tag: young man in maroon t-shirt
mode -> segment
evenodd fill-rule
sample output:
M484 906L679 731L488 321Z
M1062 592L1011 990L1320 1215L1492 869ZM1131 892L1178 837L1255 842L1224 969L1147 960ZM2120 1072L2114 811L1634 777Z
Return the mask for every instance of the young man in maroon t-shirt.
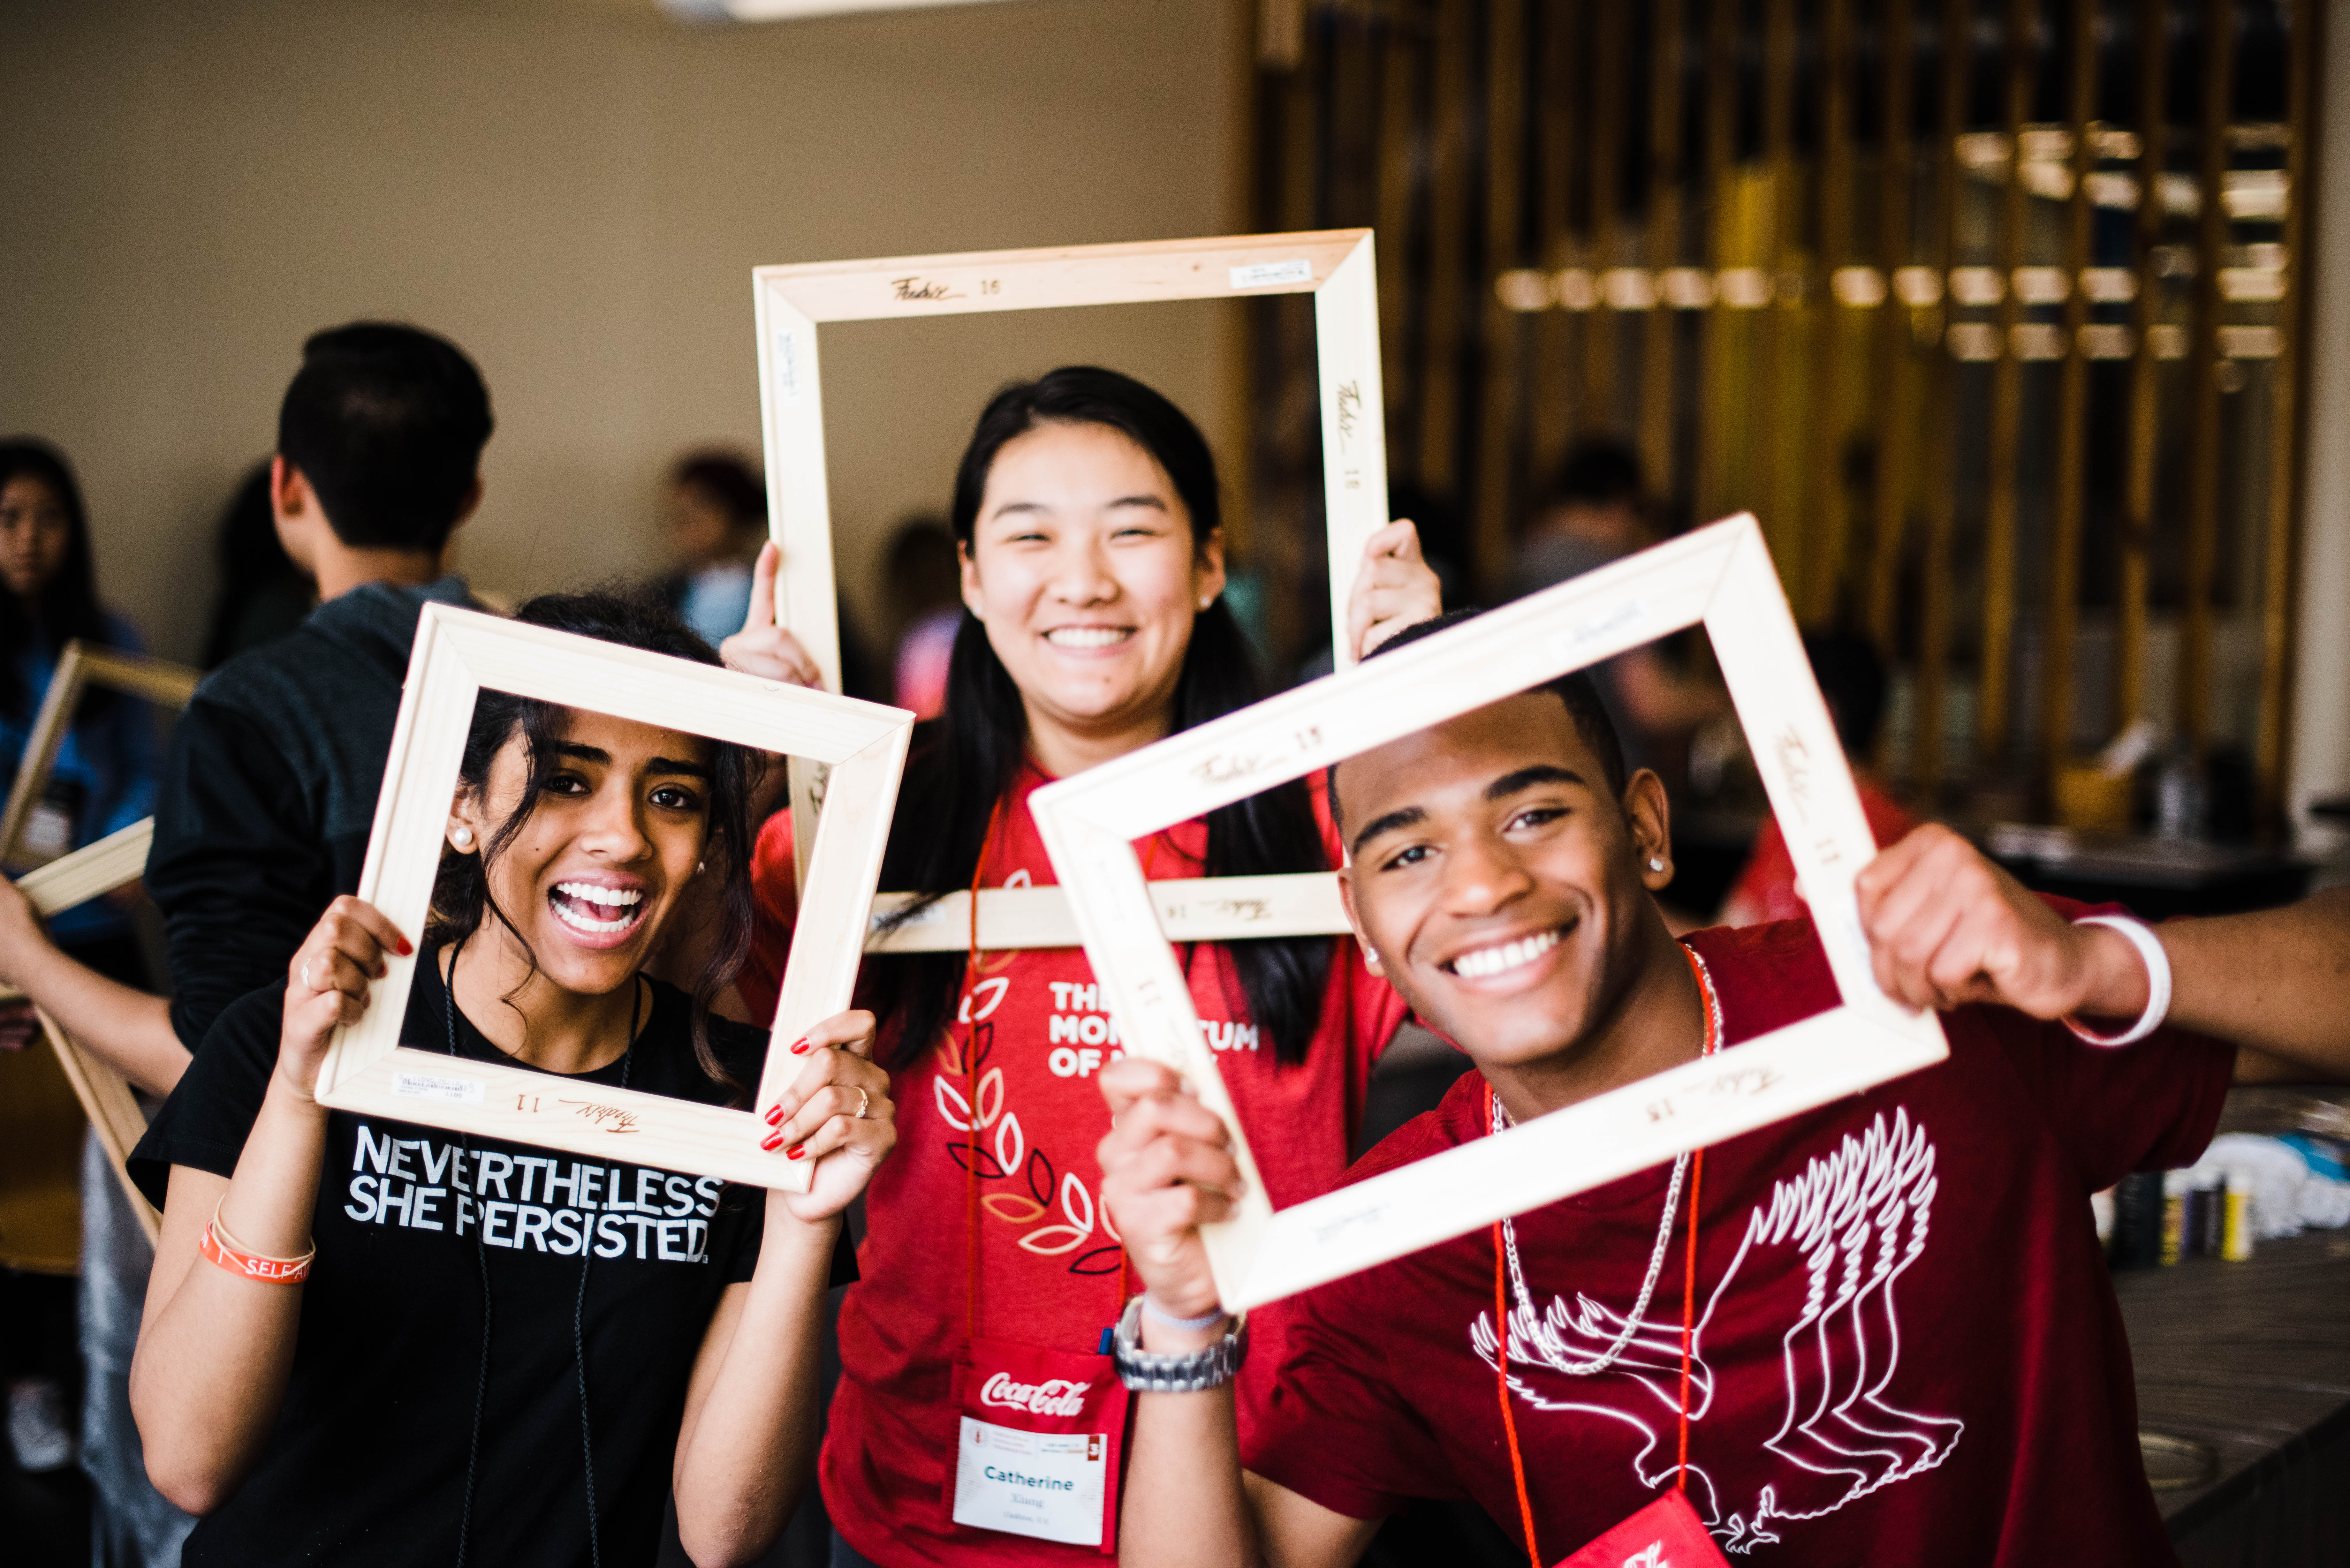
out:
M1689 1318L1687 1501L1721 1552L1789 1563L2149 1563L2174 1560L2140 1466L2128 1350L2086 1199L2128 1171L2190 1163L2210 1138L2230 1077L2343 1076L2350 1060L2341 972L2350 948L2350 904L2325 898L2278 912L2168 925L2158 940L2174 979L2168 1026L2118 1050L2086 1043L2062 1021L2085 1016L2121 1033L2149 1010L2153 971L2131 934L2029 893L1947 829L1922 827L1862 873L1859 902L1879 982L1894 997L1943 1010L1948 1062L1705 1151ZM1666 1165L1320 1288L1304 1298L1279 1369L1274 1415L1239 1449L1228 1387L1139 1397L1120 1542L1127 1563L1349 1565L1384 1517L1413 1498L1474 1498L1543 1563L1556 1563L1680 1485L1687 1187ZM1835 987L1808 921L1671 938L1648 895L1671 878L1665 796L1651 774L1625 778L1614 736L1585 682L1571 677L1368 753L1336 770L1350 913L1373 967L1480 1068L1356 1167L1357 1180L1680 1064L1704 1048L1711 1016L1724 1048L1836 1004ZM1137 1347L1170 1356L1211 1349L1228 1334L1196 1225L1221 1218L1238 1179L1222 1126L1159 1064L1128 1057L1103 1075L1115 1128L1100 1146L1107 1200L1147 1291ZM1498 1268L1508 1303L1506 1426L1494 1327Z

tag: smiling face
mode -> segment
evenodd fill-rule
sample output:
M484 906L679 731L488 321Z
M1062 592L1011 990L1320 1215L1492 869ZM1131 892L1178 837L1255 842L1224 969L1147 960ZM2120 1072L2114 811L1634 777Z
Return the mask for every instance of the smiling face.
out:
M1484 1066L1513 1068L1584 1054L1620 1019L1627 994L1672 942L1648 894L1671 878L1664 794L1653 773L1634 774L1620 803L1609 795L1601 763L1556 696L1540 691L1503 701L1345 762L1336 770L1343 826L1353 860L1341 877L1352 919L1375 964L1424 1020Z
M593 713L568 711L552 726L546 779L529 816L488 865L489 897L529 947L544 979L576 995L606 995L640 970L666 919L702 863L708 837L714 746L710 740ZM461 786L452 813L452 844L479 853L521 805L530 769L527 744L518 730L497 753L480 794ZM468 843L457 844L458 827L472 835Z
M992 647L1020 689L1041 754L1051 751L1051 731L1076 736L1141 735L1138 744L1165 732L1195 617L1224 585L1221 538L1194 541L1190 514L1166 472L1144 447L1120 431L1098 424L1045 423L1005 442L990 468L971 544L962 554L963 601L983 623Z
M71 530L65 499L47 482L29 473L19 473L0 486L0 581L19 598L33 598L47 587L62 565L70 545Z

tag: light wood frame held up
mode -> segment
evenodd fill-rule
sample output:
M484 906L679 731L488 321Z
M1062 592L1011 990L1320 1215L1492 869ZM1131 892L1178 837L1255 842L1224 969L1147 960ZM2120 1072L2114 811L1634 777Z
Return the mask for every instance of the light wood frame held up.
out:
M173 710L184 709L203 676L201 671L174 663L90 644L77 639L67 642L38 711L4 811L0 811L0 863L14 864L25 824L46 785L84 689L93 685L145 699Z
M1310 684L1036 791L1031 806L1128 1048L1179 1068L1227 1124L1249 1188L1231 1220L1210 1229L1208 1246L1223 1304L1241 1311L1349 1274L1934 1064L1948 1054L1938 1020L1894 1003L1875 986L1852 882L1877 850L1759 527L1743 514L1628 557L1348 671ZM1277 1212L1270 1208L1172 949L1153 911L1130 841L1693 625L1706 628L1816 920L1843 1006L1510 1130Z
M827 691L841 687L817 327L822 323L1295 293L1315 294L1335 651L1340 669L1354 662L1343 636L1354 569L1369 536L1388 522L1376 266L1371 230L1350 230L929 255L761 267L753 274L771 535L781 549L777 616L817 661ZM795 758L791 777L795 821L809 821L824 786L815 768ZM798 868L804 882L809 867L803 851Z
M429 605L421 618L358 893L412 937L423 932L463 753L479 691L485 688L822 763L837 792L818 829L755 1105L769 1105L787 1085L797 1063L779 1044L847 1007L913 716L907 711L445 606ZM793 1191L806 1190L810 1168L758 1148L765 1128L754 1113L601 1086L588 1099L566 1093L565 1080L518 1066L462 1059L400 1044L399 1033L417 968L412 957L391 957L362 1023L336 1032L318 1077L317 1099L329 1106Z
M46 1011L36 1010L39 1024L151 1244L160 1238L160 1216L131 1181L127 1171L127 1156L146 1130L147 1119L125 1077L68 1034ZM27 874L16 884L19 892L46 919L137 880L143 873L152 836L153 820L148 817Z

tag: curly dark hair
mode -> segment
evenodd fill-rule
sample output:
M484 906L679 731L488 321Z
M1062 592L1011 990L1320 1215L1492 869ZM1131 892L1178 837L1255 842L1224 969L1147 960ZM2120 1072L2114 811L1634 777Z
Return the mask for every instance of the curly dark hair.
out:
M476 792L486 790L495 756L517 734L526 746L530 765L520 804L473 855L443 846L426 935L437 942L462 941L494 916L522 941L536 973L536 957L511 918L498 907L488 888L488 865L507 849L529 819L556 763L552 745L569 710L546 701L484 688L479 694L460 765L460 781ZM712 1080L742 1094L745 1087L721 1062L709 1040L709 1007L738 971L750 945L754 916L749 865L754 839L749 807L766 763L762 754L738 745L715 742L703 865L721 885L719 936L691 992L691 1038L698 1064ZM721 662L714 651L657 597L637 589L608 587L583 592L543 595L526 601L515 611L515 620L707 665Z

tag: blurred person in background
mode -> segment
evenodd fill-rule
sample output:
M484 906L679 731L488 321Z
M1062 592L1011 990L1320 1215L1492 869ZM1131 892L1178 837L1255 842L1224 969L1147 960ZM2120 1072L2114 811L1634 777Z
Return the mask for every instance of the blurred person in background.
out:
M1883 663L1868 639L1846 634L1806 635L1804 645L1851 767L1866 818L1880 848L1900 842L1918 823L1888 793L1872 761L1887 703L1887 681ZM1809 912L1797 887L1794 867L1775 815L1766 815L1756 836L1752 854L1719 913L1718 925L1742 926L1805 918Z
M662 501L661 527L672 560L670 573L660 581L660 591L690 627L713 647L740 628L750 600L752 563L765 532L766 506L763 483L748 462L729 452L708 448L685 454L672 467Z
M1509 575L1507 598L1523 597L1589 572L1658 542L1638 455L1618 438L1586 438L1571 447L1523 525ZM1622 742L1627 769L1658 772L1676 809L1689 805L1689 756L1690 738L1710 720L1731 711L1702 635L1685 632L1629 650L1593 669L1592 675Z
M743 627L750 601L753 564L769 533L764 483L754 466L733 452L712 448L692 451L678 460L671 472L663 507L663 532L671 551L672 569L657 582L657 590L695 632L714 648ZM837 597L836 608L843 690L847 695L887 701L889 682L876 668L846 597Z
M925 513L909 516L899 524L888 549L885 586L890 610L896 618L892 639L893 702L924 719L937 718L944 702L950 658L962 611L954 538L942 516Z
M98 596L88 522L80 492L62 455L42 441L0 441L0 764L12 777L23 760L36 716L67 642L73 641L143 653L143 641L127 620L103 607ZM114 692L92 688L81 695L40 797L8 852L18 865L44 863L152 815L159 768L154 714L148 703ZM91 966L135 983L144 983L145 970L122 908L101 898L58 915L50 923L52 938Z
M1647 515L1644 480L1638 453L1627 443L1612 437L1590 437L1573 444L1536 501L1522 529L1510 570L1506 597L1514 600L1607 564L1653 541Z
M222 516L215 533L215 561L220 580L201 663L205 670L216 668L236 655L292 633L317 605L317 587L287 554L278 537L271 501L269 461L264 458L246 472Z
M107 1306L101 1266L121 1228L139 1229L94 1135L88 1135L78 1174L85 1262L78 1281L7 1272L0 1281L0 1319L9 1329L1 1350L8 1382L7 1436L17 1466L34 1474L71 1464L78 1448L98 1491L93 1506L101 1537L109 1508L159 1504L133 1465L126 1474L116 1459L99 1376L82 1376L80 1335ZM0 441L0 763L12 777L23 763L35 721L68 640L140 652L142 642L128 622L104 607L98 596L86 508L76 479L62 453L44 441ZM145 817L152 812L160 767L154 714L149 704L113 691L90 688L80 697L42 794L19 835L13 869L54 858ZM108 896L60 913L48 921L51 940L79 961L130 986L147 983L146 966L123 898ZM19 996L0 1004L0 1036L9 1047L40 1049L31 1000ZM81 1385L79 1422L73 1416L76 1384Z

